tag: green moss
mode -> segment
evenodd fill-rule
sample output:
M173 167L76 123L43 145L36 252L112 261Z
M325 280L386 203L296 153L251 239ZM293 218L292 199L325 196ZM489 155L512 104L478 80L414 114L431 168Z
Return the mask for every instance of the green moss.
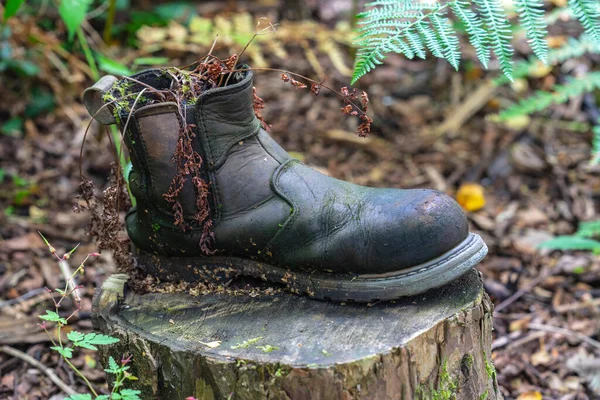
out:
M495 368L493 364L490 360L488 360L487 356L484 351L484 355L485 367L486 371L489 378L495 381L496 379L496 372Z
M486 391L479 396L479 400L487 400L489 397L489 393L487 389Z
M461 371L463 375L466 379L470 376L470 372L474 363L474 358L473 356L469 354L465 354L462 359L461 362Z
M233 346L231 346L231 349L236 350L236 349L247 348L251 345L261 340L263 338L261 337L256 337L258 338L254 338L246 340L243 342Z
M430 387L428 391L422 386L418 387L415 393L415 398L425 400L451 400L456 399L456 396L458 388L458 384L448 373L446 361L443 361L438 378L437 389Z
M485 368L488 376L492 381L493 383L494 392L497 393L498 389L497 384L497 374L494 366L492 362L487 358L487 355L484 351L483 355L485 364Z

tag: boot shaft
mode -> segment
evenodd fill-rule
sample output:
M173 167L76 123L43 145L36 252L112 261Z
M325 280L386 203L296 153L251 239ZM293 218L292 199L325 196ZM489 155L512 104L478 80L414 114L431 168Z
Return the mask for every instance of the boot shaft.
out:
M172 101L161 101L151 88L161 91L171 90L173 80L166 70L155 69L145 71L119 81L105 78L83 95L86 105L93 115L102 104L107 104L111 111L110 115L101 109L96 118L105 124L117 123L124 135L124 142L130 153L133 169L129 177L132 193L143 207L171 217L177 212L173 207L173 202L165 198L179 169L174 157L181 143L180 132L188 128L190 143L201 159L200 177L208 186L207 200L209 205L211 221L217 222L220 218L222 203L219 198L217 172L223 165L231 148L248 139L257 135L260 129L260 122L256 119L253 109L252 75L250 71L236 74L228 86L207 90L196 98L192 98L180 106ZM192 182L193 176L186 176L177 193L183 217L191 223L198 212L198 194ZM102 101L97 100L102 95Z

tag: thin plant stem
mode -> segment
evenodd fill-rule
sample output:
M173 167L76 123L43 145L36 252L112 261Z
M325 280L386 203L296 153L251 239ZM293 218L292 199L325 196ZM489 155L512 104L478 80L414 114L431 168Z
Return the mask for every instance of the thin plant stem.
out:
M286 70L273 68L256 68L252 67L243 69L231 70L230 73L236 72L247 71L259 71L278 72L287 74L287 75L296 77L318 85L322 87L331 91L344 99L348 101L348 103L355 107L357 111L364 115L366 115L362 108L345 96L340 92L333 88L324 84L321 80L320 82L309 78L300 74L294 73Z
M76 31L77 36L89 66L91 70L91 78L97 81L100 77L96 62L94 58L86 38L81 27L79 27Z
M109 0L109 7L107 13L107 17L104 29L103 35L103 39L106 44L110 44L112 37L112 30L114 22L116 10L116 0Z
M92 385L82 372L70 362L67 358L63 356L63 358L65 361L73 370L78 376L82 378L94 396L94 397L98 397L97 393L94 389Z

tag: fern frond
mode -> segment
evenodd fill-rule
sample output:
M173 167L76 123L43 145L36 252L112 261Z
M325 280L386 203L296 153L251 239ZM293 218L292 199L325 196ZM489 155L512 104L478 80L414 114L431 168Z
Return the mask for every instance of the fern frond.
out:
M554 104L561 104L566 102L571 98L581 95L594 89L600 88L600 72L592 72L573 80L565 84L555 86L553 92L539 91L533 95L520 101L520 102L510 107L499 114L499 121L505 121L517 117L530 114L541 111Z
M405 36L412 50L416 56L424 60L426 57L425 47L418 33L414 31L414 28L406 29Z
M593 127L593 131L592 150L592 158L590 162L591 165L595 165L600 163L600 120L598 120L596 126ZM600 221L596 221L599 223L599 228L596 233L600 235Z
M596 43L589 35L585 34L578 38L569 38L566 44L559 48L550 50L547 59L547 64L553 66L559 64L568 60L580 57L587 53L592 54L600 54L600 44ZM521 78L529 76L532 71L536 70L539 66L540 61L537 58L531 57L525 61L520 61L515 64L513 74L513 78ZM506 76L502 75L494 79L494 84L498 86L511 82Z
M408 59L413 59L415 55L414 51L411 48L403 39L402 37L397 36L391 38L388 42L386 48L386 52L392 51L401 54L405 55Z
M600 43L600 11L597 0L568 0L568 4L575 16L579 19L586 31L596 42Z
M418 21L415 25L419 33L424 39L426 46L431 52L433 56L440 58L444 58L442 48L437 40L437 36L435 32L429 25L426 21Z
M447 5L440 6L437 2L420 2L416 0L380 0L368 4L373 7L360 14L361 18L359 31L361 35L354 42L359 46L353 76L351 82L354 83L386 58L386 54L393 51L411 58L417 57L424 58L424 46L430 47L426 37L425 45L412 28L417 27L416 33L422 34L417 24L447 7ZM445 47L451 48L452 39L446 30L445 35L449 45ZM437 40L436 33L428 26L428 33L433 37L433 41ZM438 45L440 50L433 54L444 58L442 47ZM453 52L446 50L449 56L456 60Z
M547 25L544 18L543 0L515 0L515 4L521 23L525 30L527 38L534 53L543 63L547 63L548 45L546 40L547 34Z
M513 68L512 61L513 49L511 44L512 34L506 13L499 1L500 0L474 0L480 15L481 15L485 28L488 33L489 41L499 61L500 67L504 74L512 81L512 74Z
M436 13L432 13L430 18L432 25L436 30L438 37L442 44L442 53L445 59L458 71L461 55L459 41L449 20L445 17L441 16Z
M475 49L478 58L486 70L490 59L490 51L488 43L488 37L486 32L483 28L482 22L477 14L471 10L469 2L462 0L458 0L451 4L451 7L454 14L465 26L465 30L469 36L469 40Z
M358 15L360 19L358 25L368 25L372 26L382 21L392 21L400 19L411 18L417 17L421 11L435 9L440 6L434 2L421 2L412 0L402 1L395 0L391 3L384 4L380 7L376 7L369 10Z

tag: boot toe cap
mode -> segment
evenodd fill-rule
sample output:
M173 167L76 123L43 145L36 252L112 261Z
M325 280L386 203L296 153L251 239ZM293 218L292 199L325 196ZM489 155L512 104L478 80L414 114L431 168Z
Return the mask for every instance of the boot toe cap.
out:
M382 273L400 270L415 266L439 257L459 244L468 236L468 222L464 213L461 208L452 198L445 194L434 190L416 190L390 191L378 199L371 200L379 205L371 217L369 240L367 256L365 260L369 267L369 273ZM397 197L397 201L390 201L392 197Z

